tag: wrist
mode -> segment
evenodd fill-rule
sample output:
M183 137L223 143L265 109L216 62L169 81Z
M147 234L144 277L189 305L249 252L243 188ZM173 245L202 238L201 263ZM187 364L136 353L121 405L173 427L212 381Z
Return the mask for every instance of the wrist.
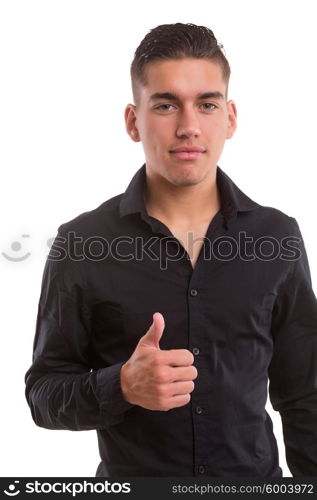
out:
M128 388L126 372L127 367L125 362L121 367L120 372L120 381L121 389L124 399L128 402L130 402L128 398Z

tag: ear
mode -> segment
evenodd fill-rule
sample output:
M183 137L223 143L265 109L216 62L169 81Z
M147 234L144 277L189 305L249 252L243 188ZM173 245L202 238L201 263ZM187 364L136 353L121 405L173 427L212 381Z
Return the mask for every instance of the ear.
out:
M228 120L228 126L226 139L230 139L234 134L235 131L237 127L237 110L234 101L231 100L227 102Z
M132 104L128 104L125 109L124 116L125 120L126 128L128 134L134 142L140 142L140 139L139 132L136 125L136 106Z

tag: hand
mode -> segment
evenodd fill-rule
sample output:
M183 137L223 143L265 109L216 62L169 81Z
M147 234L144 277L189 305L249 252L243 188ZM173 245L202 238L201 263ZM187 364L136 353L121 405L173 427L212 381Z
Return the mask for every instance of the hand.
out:
M120 376L122 391L125 399L129 402L151 410L159 410L164 411L185 405L190 401L190 394L194 389L194 380L198 374L197 370L193 365L194 358L192 353L186 349L161 350L159 344L165 325L162 313L153 313L153 321L148 331L139 341L132 355L126 363L122 366Z

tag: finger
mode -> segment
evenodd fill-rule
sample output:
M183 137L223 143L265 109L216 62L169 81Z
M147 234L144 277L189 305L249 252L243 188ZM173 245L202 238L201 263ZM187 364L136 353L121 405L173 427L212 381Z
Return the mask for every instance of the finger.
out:
M167 399L166 407L169 409L180 407L185 405L189 403L191 399L191 395L190 394L186 394L184 395L178 395Z
M169 367L170 379L171 382L182 381L188 381L196 379L198 375L198 372L196 367L192 365L191 365L187 367Z
M181 382L175 382L171 384L168 385L166 392L166 397L174 397L180 395L185 395L190 393L194 391L195 385L193 381L183 381Z
M194 360L194 356L189 350L185 349L172 349L170 350L161 350L160 355L162 363L171 366L188 366L193 364Z
M153 321L145 335L140 339L139 345L143 346L152 347L157 348L155 349L160 349L159 343L163 333L165 325L164 318L162 314L158 312L153 314Z

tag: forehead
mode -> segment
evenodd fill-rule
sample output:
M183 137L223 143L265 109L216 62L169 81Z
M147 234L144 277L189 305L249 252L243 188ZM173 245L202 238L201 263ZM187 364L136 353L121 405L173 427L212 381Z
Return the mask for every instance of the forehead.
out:
M210 91L219 91L225 94L226 83L223 79L222 68L216 63L207 59L186 58L178 60L155 61L148 64L145 68L146 84L142 89L142 93L147 96L156 92L173 92L184 96L194 94Z

